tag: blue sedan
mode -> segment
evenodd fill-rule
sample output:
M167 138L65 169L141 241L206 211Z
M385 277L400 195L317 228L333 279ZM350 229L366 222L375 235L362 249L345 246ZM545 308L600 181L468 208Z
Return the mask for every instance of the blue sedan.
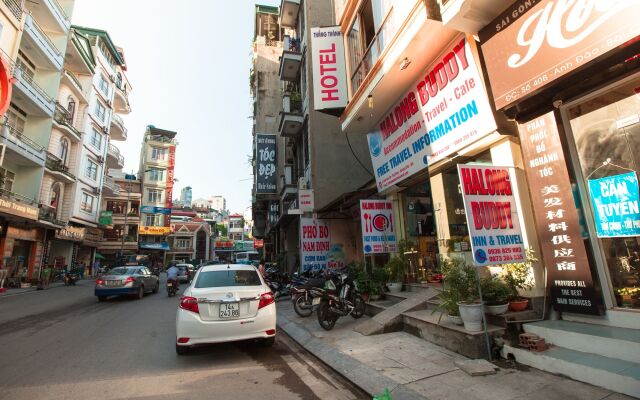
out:
M102 276L96 280L95 294L100 302L105 301L109 296L124 295L133 296L138 299L143 299L145 292L157 293L159 289L159 278L151 273L147 267L141 266L124 266L111 269L107 274Z

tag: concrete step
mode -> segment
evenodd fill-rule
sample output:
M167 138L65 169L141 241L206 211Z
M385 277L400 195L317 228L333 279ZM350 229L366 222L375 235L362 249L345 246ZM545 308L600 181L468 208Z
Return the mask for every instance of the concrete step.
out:
M494 325L506 328L509 324L513 324L522 321L525 323L528 321L532 321L539 320L542 316L533 310L525 310L523 311L507 311L506 313L498 315L494 315L486 314L486 318L488 323Z
M543 338L549 343L565 348L581 352L585 352L607 357L634 362L640 362L640 330L559 320L549 320L523 324L525 332L533 333Z
M442 289L442 284L440 283L410 283L408 284L404 284L403 288L405 292L415 292L428 291L431 289L435 289L439 291L443 290Z
M616 358L607 357L586 352L582 352L558 346L554 346L543 352L531 352L527 350L511 346L505 345L502 350L502 356L506 358L514 358L518 362L541 370L566 376L576 380L584 382L617 392L636 397L640 396L640 364Z

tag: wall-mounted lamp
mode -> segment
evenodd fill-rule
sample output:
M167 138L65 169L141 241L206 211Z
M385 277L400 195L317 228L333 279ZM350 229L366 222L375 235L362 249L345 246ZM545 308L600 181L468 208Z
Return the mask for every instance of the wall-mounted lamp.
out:
M400 66L400 70L403 70L407 68L411 63L411 61L406 57L401 61Z
M368 96L368 107L371 109L373 109L374 105L373 97L370 93Z

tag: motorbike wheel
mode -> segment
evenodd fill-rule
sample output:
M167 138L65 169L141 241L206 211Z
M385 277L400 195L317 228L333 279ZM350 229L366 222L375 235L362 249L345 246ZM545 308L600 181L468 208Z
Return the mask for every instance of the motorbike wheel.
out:
M154 295L155 294L158 293L159 289L159 283L156 283L156 285L153 290Z
M313 312L311 299L307 299L302 295L298 295L294 300L293 304L294 310L299 316L304 317L309 317Z
M318 321L321 327L326 330L329 331L333 329L336 323L338 317L330 311L329 307L329 303L325 301L322 301L317 310Z
M354 308L351 313L351 315L354 319L358 319L362 317L365 313L365 303L363 298L359 295L356 295L354 301Z

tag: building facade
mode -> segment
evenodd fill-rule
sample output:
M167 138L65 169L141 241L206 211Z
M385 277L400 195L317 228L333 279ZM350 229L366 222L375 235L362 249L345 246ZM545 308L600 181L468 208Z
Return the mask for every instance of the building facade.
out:
M193 262L197 264L212 258L212 249L211 226L201 218L195 217L189 221L181 222L176 221L172 223L172 232L168 238L168 242L170 249L166 254L168 261Z
M220 212L226 211L227 209L226 199L222 196L211 196L209 199L210 203L209 203L212 208Z
M185 187L181 190L180 199L180 203L182 207L191 207L192 199L192 187L189 186Z

